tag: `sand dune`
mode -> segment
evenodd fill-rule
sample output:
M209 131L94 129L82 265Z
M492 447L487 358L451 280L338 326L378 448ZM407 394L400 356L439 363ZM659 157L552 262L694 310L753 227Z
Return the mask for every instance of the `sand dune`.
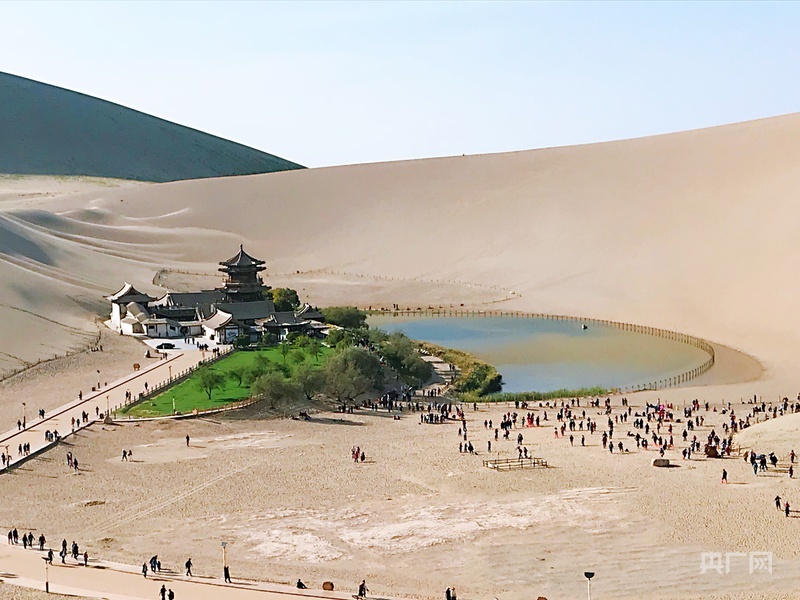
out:
M25 174L97 176L150 181L167 181L269 172L302 168L296 164L273 155L90 96L5 73L0 74L0 173Z
M19 308L37 296L49 318L57 319L61 307L72 303L51 295L41 299L42 286L67 286L65 294L99 306L99 298L126 278L145 288L158 268L167 267L214 274L216 261L242 239L253 253L266 259L271 273L293 274L300 288L297 272L337 274L380 284L380 296L357 283L346 286L352 301L364 305L381 302L414 281L462 286L462 303L473 301L475 284L520 294L493 307L609 318L676 329L741 349L763 359L773 376L794 362L798 316L792 272L800 257L794 245L798 173L800 114L703 130L612 143L511 153L349 166L119 188L102 188L29 201L24 209L11 205L2 212L4 281L16 281L14 289L4 289L3 304ZM425 286L419 286L417 303L426 303ZM332 283L330 293L340 299L343 290Z

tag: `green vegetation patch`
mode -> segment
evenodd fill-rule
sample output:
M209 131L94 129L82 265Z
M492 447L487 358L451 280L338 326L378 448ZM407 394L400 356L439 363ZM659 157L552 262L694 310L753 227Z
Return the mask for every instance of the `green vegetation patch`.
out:
M599 397L608 395L610 390L600 387L588 387L590 388L566 389L560 389L547 392L538 392L534 391L526 392L505 392L492 394L480 397L473 394L466 394L462 395L462 400L466 402L527 402L542 401L554 399L571 398Z
M294 343L255 351L238 351L209 366L201 367L188 378L154 397L119 411L121 415L133 417L153 417L173 414L173 398L175 412L183 414L191 413L195 408L200 411L222 407L252 397L251 387L258 374L268 371L284 377L291 377L305 365L321 365L333 351L329 348L318 344L306 345Z
M430 354L456 366L461 374L453 387L454 391L461 394L469 394L478 398L501 391L502 377L495 367L476 357L464 351L442 347L428 342L419 342L419 347Z

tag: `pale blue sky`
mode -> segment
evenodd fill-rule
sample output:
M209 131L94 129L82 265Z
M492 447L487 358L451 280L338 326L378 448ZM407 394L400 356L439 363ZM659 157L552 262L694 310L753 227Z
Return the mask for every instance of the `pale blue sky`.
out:
M548 3L454 2L418 3L98 2L90 3L4 2L0 4L0 70L93 95L313 166L515 150L601 141L703 127L800 111L800 3Z

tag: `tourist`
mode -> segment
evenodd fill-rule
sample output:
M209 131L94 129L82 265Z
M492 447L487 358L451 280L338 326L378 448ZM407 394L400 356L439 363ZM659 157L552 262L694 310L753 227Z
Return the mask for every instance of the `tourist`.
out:
M452 600L452 596L451 589L448 587L445 592L445 600Z
M166 588L164 584L162 584L162 586L159 593L160 593L160 600L166 600L167 589Z
M85 551L83 555L84 566L87 567L88 567L88 562L89 558L88 551Z
M225 565L223 570L224 572L224 582L227 583L232 583L231 580L229 566Z
M186 446L189 447L190 443L190 437L187 433L185 440L186 438Z
M142 566L142 573L144 578L148 577L147 576L148 567L146 563L143 563Z
M790 505L788 501L785 504L785 516L788 517L789 517L790 513Z
M727 475L727 470L723 469L721 483L725 483L726 485L728 482Z
M186 562L185 564L186 572L186 576L192 576L191 567L192 569L192 561L190 557Z
M169 588L167 596L168 600L173 600L175 599L175 595L173 591L170 589Z
M362 580L362 581L358 588L358 592L357 597L360 598L366 598L366 595L369 590L368 589L366 585L365 580Z
M303 583L301 579L298 579L296 585L297 589L307 589L307 586Z
M122 457L121 461L128 461L128 455L127 450L123 449L122 453Z

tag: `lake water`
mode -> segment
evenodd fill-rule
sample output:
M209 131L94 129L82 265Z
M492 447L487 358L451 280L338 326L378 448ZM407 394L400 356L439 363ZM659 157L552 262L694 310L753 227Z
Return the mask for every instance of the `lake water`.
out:
M537 318L491 317L396 317L381 315L369 317L369 325L390 332L400 331L411 338L469 352L495 366L503 377L505 392L550 391L563 388L573 389L596 386L611 388L642 384L680 374L705 362L708 356L704 351L684 343L618 329L614 327L590 323L585 331L578 321L556 321Z

